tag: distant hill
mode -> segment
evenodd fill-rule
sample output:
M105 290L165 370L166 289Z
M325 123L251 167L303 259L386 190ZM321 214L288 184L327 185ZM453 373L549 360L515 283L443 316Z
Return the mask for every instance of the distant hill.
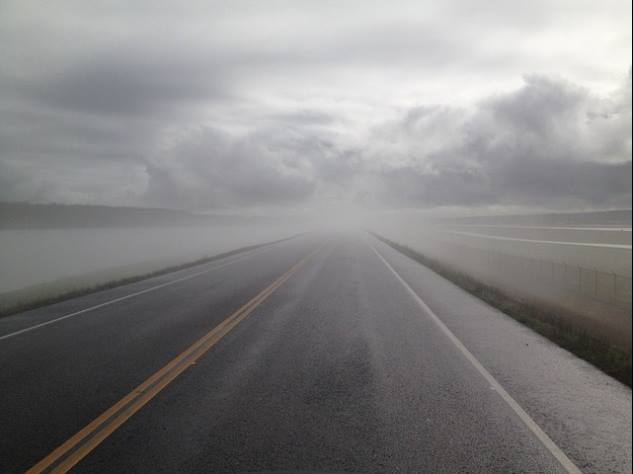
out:
M632 209L626 210L619 210L561 213L552 213L542 214L520 215L488 216L478 216L454 218L448 220L462 224L497 225L551 226L612 226L631 227L632 221Z
M265 218L222 215L197 214L179 210L149 208L119 207L88 205L34 204L22 203L0 202L0 229L33 229L56 228L143 227L183 226L210 225L224 225L265 222Z

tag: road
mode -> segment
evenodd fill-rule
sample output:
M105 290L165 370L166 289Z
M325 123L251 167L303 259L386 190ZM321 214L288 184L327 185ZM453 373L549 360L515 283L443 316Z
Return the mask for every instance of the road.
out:
M305 235L195 267L0 319L0 389L3 393L0 408L0 472L65 470L72 467L75 472L234 472L239 471L478 472L631 472L631 390L370 236L352 233L337 235Z
M548 244L572 246L585 247L607 248L631 250L632 246L628 244L615 244L611 243L589 242L559 241L536 239L528 239L504 236L500 236L471 232L443 231L448 234L485 239L506 241L530 243L543 244Z

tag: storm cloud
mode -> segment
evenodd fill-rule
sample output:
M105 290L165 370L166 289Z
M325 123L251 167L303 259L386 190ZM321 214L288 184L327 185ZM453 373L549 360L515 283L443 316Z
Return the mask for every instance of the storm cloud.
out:
M385 144L381 149L382 154L393 148L392 156L400 157L396 164L383 167L377 175L386 199L394 204L420 206L483 204L533 205L540 207L555 205L567 206L630 207L631 196L631 73L621 87L606 97L594 96L587 90L564 81L535 76L525 78L525 85L515 92L488 98L469 110L440 107L419 107L406 112L401 119L385 126L383 131L377 133Z
M411 2L275 2L265 5L242 1L179 4L73 2L49 3L5 2L0 8L0 115L0 200L159 206L196 210L273 208L296 209L353 204L371 208L422 208L503 206L572 209L631 207L631 7L624 2L531 2L528 8L501 2Z

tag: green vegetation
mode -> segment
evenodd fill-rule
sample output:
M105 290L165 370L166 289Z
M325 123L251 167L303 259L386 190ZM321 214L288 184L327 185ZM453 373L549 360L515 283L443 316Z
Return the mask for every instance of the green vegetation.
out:
M631 351L626 351L575 326L568 321L574 321L575 315L566 312L565 317L561 317L563 309L554 309L531 301L527 301L500 289L483 283L441 262L426 256L408 247L374 234L379 239L396 250L429 268L438 274L560 346L592 364L611 376L631 387L632 360Z

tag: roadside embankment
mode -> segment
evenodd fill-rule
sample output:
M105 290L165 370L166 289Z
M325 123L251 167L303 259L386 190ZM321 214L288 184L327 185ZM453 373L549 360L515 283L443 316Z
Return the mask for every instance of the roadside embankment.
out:
M165 266L149 265L151 266L137 265L123 266L103 272L97 272L79 277L65 278L12 291L0 293L0 317L6 316L40 307L103 290L110 289L154 277L193 267L241 253L297 237L296 235L286 238L254 245L246 246L229 251L181 263Z
M377 238L404 254L429 268L435 272L557 344L594 365L618 380L630 386L632 365L631 352L631 329L625 335L619 327L606 324L596 318L588 318L582 314L537 298L520 295L513 291L484 282L451 265L374 233ZM617 319L627 318L630 327L630 312Z

